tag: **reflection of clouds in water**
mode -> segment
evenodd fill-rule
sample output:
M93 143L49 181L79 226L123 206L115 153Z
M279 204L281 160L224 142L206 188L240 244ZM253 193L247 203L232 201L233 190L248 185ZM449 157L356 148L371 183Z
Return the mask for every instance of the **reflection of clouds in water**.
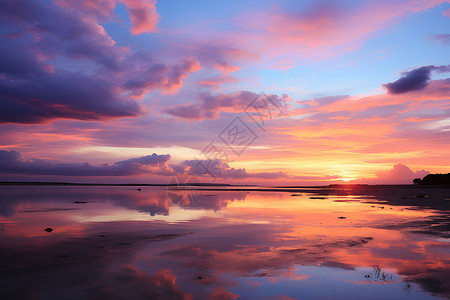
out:
M448 244L423 235L407 235L396 228L377 229L370 221L351 224L352 214L347 215L349 222L320 227L313 224L328 220L328 215L311 217L308 211L301 211L298 206L288 206L289 201L313 203L310 199L286 196L282 199L279 193L261 193L262 197L249 197L244 206L235 209L230 206L225 215L208 213L207 217L171 223L151 218L152 222L120 222L84 223L77 224L78 236L58 235L61 229L57 226L52 234L41 237L41 245L35 249L26 244L36 240L28 240L17 234L9 236L10 240L14 239L20 243L2 243L10 248L0 247L0 256L5 274L18 274L0 285L6 294L12 291L12 286L21 286L25 290L41 291L50 290L56 285L62 287L54 293L63 292L64 288L82 298L93 293L105 296L125 292L126 286L131 286L137 298L152 295L156 297L189 297L193 290L204 289L202 296L210 297L214 295L232 297L238 293L229 291L229 282L235 280L234 285L243 278L247 280L286 278L294 280L307 280L309 276L294 273L298 265L320 265L322 270L337 268L351 272L361 266L370 266L375 262L419 284L429 292L444 295L448 289L448 261L444 258L448 250ZM185 191L171 191L170 197L165 190L145 187L139 192L137 188L119 187L30 187L2 189L5 201L0 202L0 210L4 215L13 216L16 211L37 211L20 215L32 223L34 216L55 216L46 213L45 209L53 209L53 213L58 213L57 209L78 208L96 215L109 215L108 207L97 202L111 202L118 213L126 213L123 208L158 215L181 212L217 211L225 208L233 201L242 201L246 199L247 191L201 191L198 199L194 203ZM371 208L363 218L373 216L382 223L389 221ZM48 274L35 282L19 279L24 274L40 275ZM272 209L260 209L263 203L280 203ZM76 227L73 220L66 220L65 226ZM339 229L347 229L347 235L339 235ZM76 285L72 287L73 282L84 282L87 286ZM143 234L150 229L154 231L150 235ZM336 205L355 205L350 202ZM75 201L88 202L75 205ZM93 268L104 271L92 272ZM68 273L65 279L60 275ZM148 280L148 287L142 284ZM180 236L188 232L194 234ZM380 233L388 235L385 239ZM339 227L333 231L333 226Z
M118 222L115 227L114 233L106 232L98 233L102 228L95 224L92 228L86 228L85 232L90 234L76 238L65 238L53 240L44 239L39 241L35 239L25 244L8 243L0 248L0 262L1 268L0 299L32 299L36 298L49 299L125 299L189 299L175 283L175 276L169 271L163 271L157 272L153 275L145 275L133 266L121 266L125 262L132 261L138 249L145 245L152 245L184 236L187 233L161 233L167 230L161 229L158 234L142 233L144 225L139 226ZM117 232L131 227L139 228L140 233L130 232ZM132 295L137 297L126 297Z
M114 272L103 274L107 276L102 277L99 284L100 288L96 292L94 298L103 299L164 299L185 300L192 299L191 295L182 291L179 285L176 284L176 276L169 270L158 270L155 274L151 275L146 274L132 265L124 265Z
M64 206L78 202L79 208L83 208L90 203L105 202L110 202L115 205L142 212L148 212L151 216L160 215L169 215L171 205L177 205L185 209L200 209L217 211L225 207L231 202L237 200L241 201L245 200L246 192L210 193L202 191L196 191L194 198L191 191L166 191L161 189L143 188L141 192L134 188L122 187L36 187L5 188L1 187L0 192L2 196L2 201L0 201L0 214L6 217L12 217L17 212L23 210L23 206L30 206L34 207L52 205L47 209L57 210L70 209Z
M310 264L321 264L346 269L353 268L351 265L332 261L334 253L343 249L351 247L361 247L366 244L364 238L353 238L332 243L317 245L304 245L300 248L290 248L279 245L271 247L247 246L242 246L227 250L219 249L207 249L202 246L188 246L165 251L161 255L171 257L177 260L183 265L185 265L207 274L219 274L231 272L244 277L262 277L285 276L285 277L298 276L293 273L296 265Z
M199 191L195 191L195 195L190 191L172 191L167 193L172 202L186 209L201 209L212 210L217 211L227 207L230 202L237 201L244 201L246 197L247 193L245 192L225 192L227 193L219 192Z

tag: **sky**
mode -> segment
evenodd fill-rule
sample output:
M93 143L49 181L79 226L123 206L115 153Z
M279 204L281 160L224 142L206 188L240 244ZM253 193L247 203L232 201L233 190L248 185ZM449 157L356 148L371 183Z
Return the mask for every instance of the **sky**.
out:
M98 183L154 183L199 182L270 185L323 185L337 183L402 184L430 173L450 173L450 32L450 2L437 0L385 1L260 1L52 0L0 0L0 181L50 181Z

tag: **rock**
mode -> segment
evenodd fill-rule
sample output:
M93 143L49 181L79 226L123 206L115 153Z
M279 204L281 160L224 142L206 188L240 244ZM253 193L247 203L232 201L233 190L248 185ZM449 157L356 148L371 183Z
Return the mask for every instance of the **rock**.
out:
M302 194L291 194L291 196L302 196Z
M48 232L52 232L54 230L51 228L45 228L44 231Z
M141 191L141 188L138 188L137 191Z
M72 203L82 204L89 203L86 201L75 201Z
M347 218L343 216L339 216L341 217L338 217L338 219L345 219Z

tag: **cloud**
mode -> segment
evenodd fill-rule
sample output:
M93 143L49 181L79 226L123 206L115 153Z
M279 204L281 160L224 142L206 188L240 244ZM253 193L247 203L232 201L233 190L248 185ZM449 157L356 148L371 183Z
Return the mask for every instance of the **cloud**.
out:
M416 178L422 178L428 174L430 174L430 172L424 170L420 170L413 172L410 168L405 165L401 164L395 164L391 170L377 173L377 178L383 182L392 184L399 183L403 183L412 184L412 180Z
M152 63L153 59L140 53L139 53L129 60L133 63L128 72L129 77L123 85L124 88L132 91L133 96L140 97L144 94L156 88L159 88L168 93L175 93L179 88L183 86L182 81L187 78L190 73L200 71L200 63L195 58L191 57L185 58L177 64L170 67L163 64L156 63ZM142 61L147 61L148 67L142 66L135 60Z
M130 14L131 26L132 24L131 30L132 34L136 35L137 34L148 33L157 31L156 25L158 24L159 20L159 16L156 10L156 0L126 0L121 2L125 3Z
M429 1L425 0L403 1L369 1L363 1L360 5L350 7L343 1L314 1L309 7L299 6L291 6L289 10L277 7L264 11L258 11L242 16L239 23L240 27L238 31L230 33L229 39L241 43L243 49L252 50L256 52L263 52L265 57L281 57L291 59L295 62L305 58L320 58L350 53L360 48L365 41L377 35L382 31L396 23L406 16L426 10L445 1Z
M87 121L140 116L145 111L136 100L151 90L158 89L172 93L176 92L191 72L197 71L200 67L196 59L188 57L172 65L160 64L153 56L145 52L134 53L127 47L119 47L98 22L112 17L116 1L101 0L69 1L62 0L57 2L58 6L46 1L1 1L0 24L7 33L0 46L0 123L34 124L56 119L73 119ZM154 5L154 1L147 1L123 1L134 8L143 5ZM135 29L138 33L147 27L141 24Z
M441 43L442 45L446 46L450 45L450 34L438 34L430 36L431 39Z
M431 66L425 66L418 68L412 70L407 72L403 72L401 78L393 82L382 85L387 89L389 94L400 94L423 89L428 85L431 76L431 72L435 70L442 73L445 72L450 72L450 66Z
M77 176L126 176L151 174L163 176L178 176L191 175L208 178L235 179L251 179L274 180L283 178L287 179L304 180L326 180L339 178L336 176L296 176L290 175L284 172L263 172L251 173L247 172L245 168L237 169L230 167L227 163L217 159L213 160L187 160L179 164L168 163L171 159L170 154L162 155L155 154L119 161L112 164L92 165L88 163L56 163L52 161L33 158L31 159L26 159L18 152L13 150L9 151L4 150L0 150L0 173L7 174L42 175Z
M242 69L238 66L233 66L229 64L229 63L225 61L221 61L214 64L214 67L221 73L228 75L233 72L241 70Z
M215 38L211 39L202 38L201 35L205 30L205 28L200 28L193 37L191 30L183 32L184 36L177 36L176 39L171 41L170 47L176 51L188 56L196 57L203 67L207 68L209 71L217 73L218 77L226 78L232 73L241 70L240 65L255 62L261 57L253 51L249 51L234 47L230 47L230 44L234 44L234 42L223 41L217 39L217 33L213 33ZM226 34L221 34L224 39Z
M197 84L201 87L205 87L215 90L219 89L224 83L235 83L239 81L237 78L231 77L216 76L216 77L209 78L202 81Z
M167 113L173 116L180 117L186 119L198 120L211 119L215 119L219 118L221 112L243 112L243 110L261 95L247 91L241 91L227 94L223 93L214 94L208 93L200 93L196 103L192 104L182 104L163 110ZM286 108L292 100L288 95L277 96L269 94L264 96L270 98L270 100L280 108Z
M84 15L89 15L102 21L106 21L118 16L114 13L114 9L119 2L125 4L131 23L131 33L134 35L145 33L157 32L157 25L159 22L160 17L156 10L156 0L80 0L76 1L66 0L56 0L55 3L61 7L65 8L67 10L74 10L81 11Z
M158 155L154 153L151 155L116 162L112 165L105 164L98 166L93 166L87 163L82 164L70 163L55 163L39 159L24 159L21 154L13 150L12 151L0 150L0 173L11 173L33 175L49 175L72 176L125 176L149 173L164 175L173 175L168 169L166 164L170 159L170 155Z
M413 184L413 179L418 178L422 178L428 174L430 174L430 172L423 170L418 170L414 172L407 166L399 163L394 165L391 170L377 172L375 178L365 179L360 179L355 182L359 182L369 184Z
M444 11L442 15L448 17L450 17L450 8L449 8L445 11Z
M224 162L219 159L199 160L186 160L181 164L186 167L185 171L187 175L202 176L210 176L214 178L231 179L251 179L274 180L280 179L303 180L330 180L339 178L339 176L299 176L291 175L281 171L277 172L264 172L250 173L244 168L236 169L229 166L228 163Z
M178 90L182 85L182 80L187 78L189 73L193 72L197 72L201 68L199 63L196 59L192 58L186 58L179 64L174 66L171 70L169 74L167 82L164 85L164 89L171 92Z
M6 42L9 47L26 53L37 58L39 62L57 58L62 55L75 59L88 58L110 70L117 70L125 50L115 46L115 42L95 19L89 18L75 10L65 10L59 7L43 1L6 1L2 0L1 24L3 28L10 32L22 32L26 33L18 39L11 39Z
M96 120L123 117L141 116L142 112L140 105L135 101L121 95L121 90L111 81L82 74L67 74L63 72L48 74L38 72L35 74L22 77L9 78L0 82L0 123L20 123L25 124L40 123L47 120L59 118L85 120Z
M241 296L231 293L233 292L228 291L223 287L218 287L210 294L209 299L214 300L230 300L239 298Z

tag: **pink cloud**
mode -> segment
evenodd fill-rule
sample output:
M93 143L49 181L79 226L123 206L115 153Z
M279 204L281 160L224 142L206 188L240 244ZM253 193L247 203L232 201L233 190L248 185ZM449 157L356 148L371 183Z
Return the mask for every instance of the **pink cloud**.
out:
M405 105L405 108L409 107L409 109L416 108L419 104L423 110L426 106L433 107L438 107L447 104L441 101L449 98L450 86L450 78L430 81L428 85L424 88L422 90L414 91L408 93L392 95L388 94L380 94L371 96L363 97L354 96L345 98L341 100L332 102L328 104L324 103L318 110L327 112L346 111L353 112L372 109L378 107L386 107L390 105Z
M297 59L305 56L320 58L352 52L360 48L365 41L398 22L405 16L426 10L444 2L439 1L414 0L416 1L368 1L351 9L338 2L315 3L305 12L299 12L295 10L287 11L280 8L275 8L270 11L256 12L243 16L238 20L242 30L229 35L229 39L236 42L241 48L259 53L264 53L266 57L282 56Z
M388 171L383 171L376 173L376 178L364 180L364 179L357 181L370 183L375 184L413 184L413 179L418 178L422 178L431 173L424 170L418 170L414 172L407 166L399 163L399 164L394 165L392 169Z
M84 12L86 15L91 16L102 21L107 21L115 17L114 9L119 2L125 4L131 21L131 33L134 35L146 33L157 32L157 25L159 22L160 17L156 10L156 0L80 0L76 1L66 0L56 0L55 3L60 6L71 10L76 9Z
M179 64L174 66L170 72L166 82L163 87L167 92L172 93L176 92L179 88L183 86L182 81L187 78L190 73L199 71L201 68L200 63L195 59L190 57L185 59Z
M172 65L160 63L147 52L133 53L130 47L119 47L99 22L108 20L114 16L114 8L118 1L96 0L68 1L59 0L56 5L45 1L33 1L26 5L19 1L7 1L2 8L2 22L14 32L27 32L28 34L16 35L4 40L0 47L0 55L6 63L2 65L0 89L0 123L16 123L35 124L57 119L98 120L142 116L146 109L135 99L152 90L159 89L168 93L176 93L189 74L200 70L200 63L194 58L188 57ZM154 6L154 1L126 1L133 7L139 7L139 2ZM73 68L74 64L80 67Z
M185 58L176 64L170 67L163 64L156 63L152 63L152 61L146 61L147 58L140 55L129 60L134 63L129 67L128 74L126 81L123 85L124 89L130 90L133 97L140 98L145 94L155 89L160 89L164 92L170 94L175 94L183 85L183 80L187 79L190 73L195 72L201 69L200 63L195 58L189 57Z
M201 87L206 87L215 90L219 89L223 84L228 83L235 83L239 81L237 78L231 77L227 77L217 76L219 77L214 77L206 79L198 83L200 84L197 84Z
M156 26L159 21L159 15L156 10L156 0L121 0L119 1L125 3L130 14L131 25L131 31L133 35L145 33L156 32L157 28Z
M227 291L226 291L224 287L217 287L210 295L209 299L214 300L230 300L239 298L241 296L231 293L233 292Z
M231 65L227 62L217 62L219 63L215 63L215 67L220 73L228 75L233 72L241 70L242 69L238 66L233 66Z
M215 119L219 118L221 112L232 112L236 113L243 112L246 107L259 97L259 95L255 93L247 91L236 92L227 94L223 93L214 94L208 93L201 93L197 99L197 103L176 105L163 111L169 114L186 119L198 120L209 119ZM276 96L278 95L266 95L281 108L287 107L292 100L288 95Z
M105 21L111 18L114 13L114 9L118 0L80 0L76 1L66 0L55 0L54 2L61 7L68 9L73 9L82 10L86 14L88 14Z

